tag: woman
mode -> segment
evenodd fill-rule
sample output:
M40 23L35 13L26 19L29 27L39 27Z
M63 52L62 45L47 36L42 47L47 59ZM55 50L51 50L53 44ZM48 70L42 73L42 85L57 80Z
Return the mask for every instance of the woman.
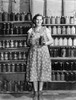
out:
M34 16L33 21L34 26L28 30L28 38L27 42L30 47L29 53L28 55L27 70L27 77L28 81L30 81L34 83L34 88L35 92L38 91L38 82L40 83L39 86L39 91L42 91L43 86L43 82L50 81L51 81L51 64L49 52L48 47L48 45L52 45L53 41L52 37L51 36L50 30L47 28L42 26L43 19L42 15L38 14Z

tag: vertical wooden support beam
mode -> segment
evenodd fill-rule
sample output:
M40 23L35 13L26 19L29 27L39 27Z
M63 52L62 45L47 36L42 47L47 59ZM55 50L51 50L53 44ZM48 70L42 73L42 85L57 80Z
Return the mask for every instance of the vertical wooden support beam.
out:
M46 16L47 16L47 0L44 0L44 8L43 15Z
M64 0L62 0L62 5L61 16L64 16Z

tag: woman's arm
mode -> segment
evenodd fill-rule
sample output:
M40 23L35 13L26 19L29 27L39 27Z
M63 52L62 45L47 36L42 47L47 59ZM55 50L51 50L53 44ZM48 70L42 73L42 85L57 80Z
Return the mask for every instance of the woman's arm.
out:
M50 30L47 28L46 29L46 36L48 41L45 42L45 45L53 45L53 38L52 38Z
M30 46L32 41L31 35L32 31L32 28L28 30L27 35L28 33L27 41L27 45Z

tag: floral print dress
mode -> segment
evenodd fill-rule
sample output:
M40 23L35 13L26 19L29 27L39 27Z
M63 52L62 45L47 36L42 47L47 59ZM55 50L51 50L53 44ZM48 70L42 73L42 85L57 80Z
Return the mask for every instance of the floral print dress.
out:
M34 45L29 47L31 48L30 49L28 54L27 65L27 80L30 81L51 81L51 63L50 56L49 52L48 47L47 45L39 46L38 43L38 39L36 39ZM33 28L29 29L28 34L30 38L28 39L29 43L28 41L29 44L31 39L33 40L34 37L38 37L39 35L43 34L45 41L48 41L47 35L45 35L49 33L47 32L49 32L50 36L51 34L49 31L50 30L44 27L43 27L38 31L37 31Z

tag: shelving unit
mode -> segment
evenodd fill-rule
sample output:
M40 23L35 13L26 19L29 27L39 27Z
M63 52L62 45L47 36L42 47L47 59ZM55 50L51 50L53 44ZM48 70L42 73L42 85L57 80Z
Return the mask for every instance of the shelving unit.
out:
M3 88L0 92L1 93L27 93L32 90L33 85L30 83L26 82L26 69L20 69L22 66L22 68L26 67L27 61L27 54L29 47L28 48L26 43L27 37L27 30L32 26L31 21L3 21L1 22L0 23L0 87L4 86L3 87ZM54 45L53 46L49 46L50 58L52 62L52 72L51 70L52 79L51 84L49 88L51 87L52 89L55 88L51 86L57 85L56 86L56 88L58 84L58 87L62 85L64 88L64 84L65 84L66 88L68 84L72 84L76 82L76 67L75 69L76 63L76 46L75 42L76 36L76 25L72 24L44 24L42 25L47 27L51 30L51 34L52 36L54 41ZM6 87L9 83L10 84L8 89L6 89ZM15 87L14 90L10 88L12 87L10 86L14 86ZM48 89L48 86L43 87ZM59 30L58 32L58 28L59 26ZM61 43L60 41L59 39L61 39ZM52 28L55 27L55 29ZM67 43L64 42L67 41ZM13 69L10 68L14 67L13 68ZM15 69L18 68L18 70ZM69 25L69 30L68 28ZM20 89L22 90L17 90ZM69 39L70 37L70 41ZM25 53L25 57L24 55ZM3 69L4 67L4 71ZM58 40L55 40L56 39ZM25 84L27 85L24 85ZM69 87L68 88L69 90Z
M0 93L27 93L31 91L32 91L32 84L26 81L26 70L27 58L27 54L29 47L27 47L27 42L26 44L27 38L27 31L31 26L31 21L0 21Z
M76 88L75 89L76 84L75 86L76 80L76 41L75 43L76 37L76 25L74 24L69 24L71 23L67 24L66 23L64 24L45 24L47 23L43 24L43 26L45 26L49 28L54 41L54 45L53 46L49 46L49 50L51 58L50 58L52 62L52 72L51 70L52 79L51 83L47 83L49 84L45 83L47 84L47 89L51 89L49 88L56 90L56 89L60 90L64 89L62 90L69 90L67 89L73 90L71 89L75 90ZM59 27L59 31L58 29ZM60 40L61 38L61 42ZM65 88L62 88L63 87Z

